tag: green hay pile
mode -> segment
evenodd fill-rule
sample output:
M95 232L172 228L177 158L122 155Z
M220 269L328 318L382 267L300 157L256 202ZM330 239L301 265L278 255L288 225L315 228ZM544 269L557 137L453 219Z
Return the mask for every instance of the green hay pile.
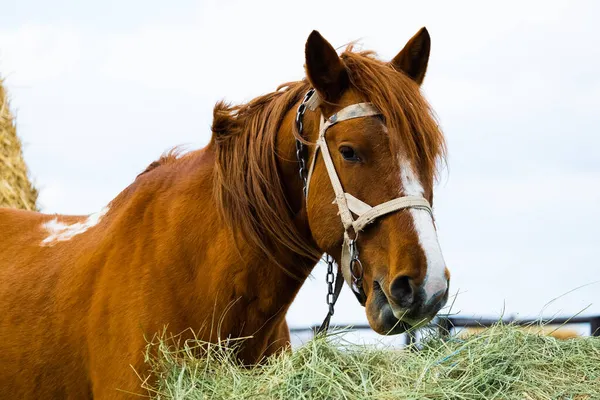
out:
M36 204L38 193L28 178L27 168L23 159L21 143L16 133L13 117L9 109L9 104L7 95L0 79L0 207L11 207L29 210L37 210Z
M600 399L600 338L582 337L563 341L550 337L527 333L514 326L498 325L462 340L456 336L445 339L433 335L419 345L420 349L385 349L348 344L338 337L320 338L311 341L296 351L271 358L265 366L245 370L236 363L233 349L212 344L204 358L193 358L194 348L200 343L189 343L178 350L167 345L168 341L163 340L149 346L150 353L159 354L148 361L160 379L151 390L155 399L444 399Z

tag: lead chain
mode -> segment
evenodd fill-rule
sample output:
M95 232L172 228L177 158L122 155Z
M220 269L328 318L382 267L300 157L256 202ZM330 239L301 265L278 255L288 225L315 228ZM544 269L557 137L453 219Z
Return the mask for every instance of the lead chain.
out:
M335 302L334 293L334 283L335 279L334 270L334 262L333 257L326 253L327 269L327 273L326 280L328 287L328 292L326 300L329 308L329 314L332 315L334 314L334 306Z
M335 298L334 287L335 280L334 269L334 259L328 254L326 254L327 270L326 281L328 288L326 300L329 309L327 322L326 331L328 327L328 320L334 313ZM303 193L306 198L307 194L307 178L308 180L307 173L305 151L305 145L301 140L297 138L295 143L296 147L296 156L299 166L299 175L303 184ZM311 98L315 91L315 89L310 89L306 94L298 108L295 119L298 135L301 139L303 136L303 118L307 107L306 103Z
M305 151L305 147L302 141L296 138L296 154L297 160L299 164L299 174L303 184L303 193L306 198L307 195L307 173ZM296 115L296 120L295 120L299 137L302 138L303 136L303 118L307 107L306 104L307 102L312 96L315 91L314 89L310 89L306 94L302 102L299 106Z

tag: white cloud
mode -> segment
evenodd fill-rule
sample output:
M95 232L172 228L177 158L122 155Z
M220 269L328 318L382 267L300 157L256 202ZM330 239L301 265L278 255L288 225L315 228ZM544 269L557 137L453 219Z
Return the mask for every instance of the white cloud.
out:
M2 76L9 77L11 85L20 86L29 86L39 82L58 78L63 75L77 72L79 68L80 56L82 51L80 39L77 32L64 26L40 25L24 25L15 30L0 30L0 69Z

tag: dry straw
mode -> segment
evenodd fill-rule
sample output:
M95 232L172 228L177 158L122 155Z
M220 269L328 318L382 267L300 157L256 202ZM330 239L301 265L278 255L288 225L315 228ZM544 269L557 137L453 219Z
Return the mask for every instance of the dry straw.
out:
M17 136L14 122L14 118L9 109L9 103L6 92L3 86L3 81L0 79L0 207L11 207L29 210L37 210L36 204L38 192L29 180L27 168L23 158L21 142Z
M349 344L334 336L314 339L293 352L272 357L262 367L244 368L237 362L231 345L212 345L191 341L181 343L162 337L149 346L148 359L159 381L145 381L144 386L150 389L151 398L163 400L188 399L194 400L213 399L297 399L301 400L342 399L350 400L369 399L412 399L449 400L498 399L507 400L600 399L600 337L581 337L565 340L529 333L515 326L499 324L465 338L454 336L447 338L431 335L418 348L394 349ZM202 356L198 357L198 347L203 349Z

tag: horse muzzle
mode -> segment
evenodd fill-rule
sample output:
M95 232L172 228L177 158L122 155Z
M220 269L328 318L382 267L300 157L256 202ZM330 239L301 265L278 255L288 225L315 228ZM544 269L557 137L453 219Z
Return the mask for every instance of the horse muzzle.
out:
M366 305L367 317L372 328L379 334L388 335L398 334L424 326L432 320L438 312L447 302L449 290L449 282L444 289L427 298L422 288L411 287L409 282L395 282L385 289L377 279L373 284L373 288Z

